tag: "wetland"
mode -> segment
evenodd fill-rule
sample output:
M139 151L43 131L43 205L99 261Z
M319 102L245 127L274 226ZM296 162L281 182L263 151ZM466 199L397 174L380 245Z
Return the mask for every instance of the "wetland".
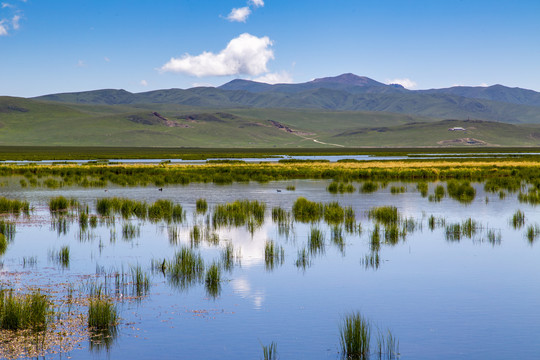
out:
M130 358L343 359L481 359L534 358L539 351L540 319L540 286L534 278L539 271L540 201L537 164L529 159L481 159L435 161L306 163L174 165L5 165L0 168L0 337L2 358Z

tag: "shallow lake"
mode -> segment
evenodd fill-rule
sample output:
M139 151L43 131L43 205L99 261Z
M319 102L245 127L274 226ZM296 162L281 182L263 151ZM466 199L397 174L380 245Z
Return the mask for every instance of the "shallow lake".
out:
M0 196L29 201L33 210L29 216L10 217L16 224L16 234L1 257L0 285L23 290L29 287L40 287L60 304L66 292L84 293L91 282L104 282L111 273L127 271L138 264L151 278L148 294L137 299L119 296L114 300L121 318L117 332L107 344L94 344L87 338L64 354L49 353L44 358L109 359L262 359L262 346L275 342L280 359L340 359L340 326L345 315L357 310L372 323L372 337L389 330L399 342L399 359L535 359L540 355L540 244L527 237L527 229L540 221L540 208L518 202L516 194L499 195L484 192L482 184L473 183L477 196L467 204L447 197L435 202L421 196L413 183L393 183L373 193L331 194L325 190L330 181L295 180L291 181L226 185L200 184L167 187L160 191L154 187L91 189L74 188L48 189L24 189L8 186L0 188ZM135 218L103 221L82 230L76 217L70 218L59 228L49 211L48 200L61 195L89 205L90 214L96 214L96 198L119 197L152 203L161 198L183 206L185 217L182 222L152 222ZM229 270L222 269L220 286L217 293L208 292L203 278L181 286L151 264L172 259L176 251L186 247L201 255L206 266L220 260L225 244L233 244L236 264ZM272 220L272 209L279 206L290 213L297 197L324 203L336 201L343 207L351 207L362 230L347 231L344 226L329 225L322 220L312 224L293 221L284 228ZM213 234L211 242L204 233L215 206L241 199L257 200L266 204L265 219L259 226L221 226L207 230ZM376 221L368 216L368 210L381 206L396 206L402 219L398 241L389 241L381 224L379 249L374 250L373 235ZM53 256L64 245L70 249L69 266L63 266ZM322 244L315 249L309 247L312 229L321 230L323 237ZM264 253L268 240L285 253L269 259ZM453 225L463 225L469 218L475 223L473 231L449 232ZM519 208L525 215L525 225L515 228L510 220ZM208 201L208 213L197 215L195 204L200 197ZM299 251L307 248L308 262L299 266ZM405 187L405 193L391 194L390 186ZM194 238L194 225L203 232L200 241ZM437 184L431 183L428 188L431 194ZM285 190L293 184L295 191Z

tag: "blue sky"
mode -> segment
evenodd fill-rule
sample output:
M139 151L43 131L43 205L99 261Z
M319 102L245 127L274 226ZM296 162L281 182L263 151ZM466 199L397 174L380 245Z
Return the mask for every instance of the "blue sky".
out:
M384 82L400 82L411 88L422 89L466 85L476 86L498 84L540 90L540 1L419 0L83 0L0 0L0 95L31 96L60 92L112 88L138 92L164 88L187 88L200 85L220 85L236 77L273 82L298 82L350 72Z

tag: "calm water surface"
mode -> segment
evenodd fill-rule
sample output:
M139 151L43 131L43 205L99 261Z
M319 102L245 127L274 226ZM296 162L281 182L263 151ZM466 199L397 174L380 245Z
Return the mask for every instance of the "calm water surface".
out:
M407 192L392 196L389 186L374 193L334 195L326 191L327 182L306 180L232 185L194 184L164 188L162 192L153 187L93 189L63 188L59 190L0 188L0 196L29 200L34 209L29 220L19 216L15 238L1 259L0 283L22 287L29 284L62 289L61 284L69 283L76 288L83 283L82 276L95 275L97 270L127 269L137 263L152 276L150 293L140 301L120 301L118 307L121 320L117 335L110 347L90 350L88 341L82 342L80 348L63 355L49 354L45 358L109 359L262 359L261 344L277 343L280 359L339 359L339 325L344 314L358 310L382 331L390 329L399 341L400 359L538 359L540 352L540 243L530 243L526 236L526 227L540 221L540 211L534 206L519 203L513 193L500 200L498 194L484 194L483 184L474 184L478 194L469 205L446 197L441 202L430 202L415 190L415 184L393 184L407 187ZM218 258L227 240L241 251L241 263L230 272L222 272L221 292L215 299L208 295L202 282L183 290L171 285L161 273L151 273L151 259L171 259L176 250L191 244L190 231L195 223L204 226L205 216L195 216L195 200L207 198L210 213L214 206L239 199L260 200L267 204L265 223L252 234L244 227L218 228L219 246L202 241L196 250L201 253L207 265ZM117 196L153 203L156 199L169 199L184 206L186 218L181 225L117 219L114 226L99 225L82 234L75 219L64 235L53 229L47 203L49 199L59 195L73 197L90 206L90 212L95 213L96 198ZM312 256L310 266L304 269L295 266L298 250L306 247L311 225L294 222L288 236L281 234L271 218L271 208L279 206L289 211L299 195L318 202L338 201L342 206L351 206L363 228L361 233L348 233L343 229L344 247L331 242L331 228L323 222L313 225L324 231L325 243L323 252ZM396 206L403 217L413 219L417 226L395 245L381 243L379 268L366 266L363 260L370 252L371 235L374 225L367 215L368 209L385 205ZM447 240L445 226L429 229L428 218L432 215L449 225L472 218L480 225L474 236L456 241ZM283 263L270 270L265 266L264 248L266 240L273 240L286 251ZM50 254L65 245L70 247L70 266L65 270L51 259ZM122 227L128 222L140 229L140 235L130 240L122 239ZM514 230L509 221L518 208L525 213L525 227ZM37 263L34 267L23 266L24 257L37 257ZM296 191L285 191L286 185L295 185ZM175 242L170 239L174 231L178 234ZM488 232L496 235L495 240L488 238ZM436 184L429 184L431 193Z

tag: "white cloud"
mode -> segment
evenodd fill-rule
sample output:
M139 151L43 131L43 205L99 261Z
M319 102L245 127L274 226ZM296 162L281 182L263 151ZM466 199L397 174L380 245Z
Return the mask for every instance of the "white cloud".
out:
M2 3L1 6L1 8L14 8L14 5L7 3Z
M251 13L251 9L248 7L244 7L240 8L233 8L230 13L227 17L227 21L228 20L232 22L246 22L247 19Z
M225 76L243 74L255 76L268 72L267 65L268 61L275 58L271 47L273 43L267 36L259 38L248 33L244 33L230 41L225 49L216 54L206 51L199 55L195 56L186 54L180 58L173 58L159 69L163 72L174 72L183 73L199 77L210 76Z
M14 15L12 19L12 25L13 29L18 30L20 26L19 22L21 18L22 17L18 15Z
M143 79L143 80L140 81L140 83L141 85L146 87L147 85L148 87L148 82L147 81Z
M104 57L104 61L106 62L110 62L110 58L106 57Z
M264 5L264 0L249 0L248 3L251 4L256 7L263 7Z
M4 20L0 21L0 36L7 36L8 34L8 30L6 26L4 26L4 21L2 21Z
M417 84L417 83L412 80L407 78L402 78L404 79L399 79L387 80L387 84L397 84L401 85L405 88L408 89L412 89L416 88Z
M277 73L269 73L254 79L252 80L255 81L270 84L292 83L292 78L288 72L284 71Z
M78 67L85 67L87 66L85 62L82 60L78 60L77 64L75 65Z

